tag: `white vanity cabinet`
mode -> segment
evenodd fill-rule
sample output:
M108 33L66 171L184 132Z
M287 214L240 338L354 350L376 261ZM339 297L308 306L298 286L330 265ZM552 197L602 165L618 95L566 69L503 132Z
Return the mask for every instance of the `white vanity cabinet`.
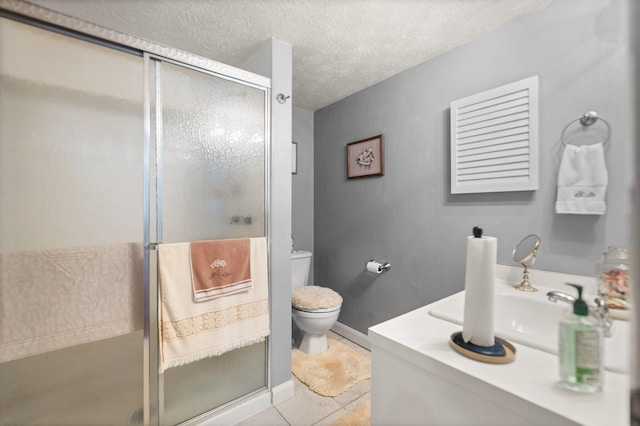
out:
M451 334L461 330L461 326L430 315L431 309L451 301L454 295L372 327L368 334L371 345L372 373L372 425L590 425L597 426L629 424L629 375L606 371L603 391L595 394L580 394L561 388L558 384L558 360L556 355L513 342L516 350L515 360L507 364L489 364L473 360L454 351L449 342Z

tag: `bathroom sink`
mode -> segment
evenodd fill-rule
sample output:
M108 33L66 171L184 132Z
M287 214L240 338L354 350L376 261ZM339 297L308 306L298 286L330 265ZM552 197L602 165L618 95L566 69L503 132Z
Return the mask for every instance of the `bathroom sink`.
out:
M539 291L534 293L519 292L508 285L498 285L496 289L494 315L494 334L513 343L517 343L554 354L558 354L558 324L564 312L570 305L558 302L554 303L547 299L546 293L553 289L538 287ZM605 337L605 366L607 370L624 373L628 373L630 364L630 325L628 321L613 320L612 337ZM430 310L430 315L443 320L462 325L464 314L464 292L461 292L446 302L438 305Z

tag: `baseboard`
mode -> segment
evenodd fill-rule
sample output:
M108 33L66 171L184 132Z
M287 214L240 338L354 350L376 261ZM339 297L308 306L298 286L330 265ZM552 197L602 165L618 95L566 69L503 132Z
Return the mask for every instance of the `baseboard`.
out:
M337 323L330 329L334 332L368 350L371 350L371 346L367 335L360 332L354 329L339 322L335 322Z
M292 379L288 381L283 383L279 385L272 388L272 402L273 406L274 406L291 398L295 396L295 383Z
M201 426L234 425L244 421L270 408L271 408L271 393L267 390L265 390L244 401L210 417L193 419L195 421L185 423Z

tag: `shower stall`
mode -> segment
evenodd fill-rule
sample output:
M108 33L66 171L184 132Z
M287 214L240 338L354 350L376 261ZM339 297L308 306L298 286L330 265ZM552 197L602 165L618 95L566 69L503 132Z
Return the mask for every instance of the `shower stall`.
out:
M76 425L173 424L193 422L269 388L268 352L270 339L159 373L157 245L198 240L269 236L269 166L270 79L50 12L39 19L0 7L0 425L29 424Z

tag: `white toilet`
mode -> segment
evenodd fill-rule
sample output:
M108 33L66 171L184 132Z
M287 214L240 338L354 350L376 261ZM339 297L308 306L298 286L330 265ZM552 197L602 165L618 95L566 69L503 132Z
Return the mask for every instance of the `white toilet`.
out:
M315 354L323 352L328 348L326 334L337 321L343 299L337 292L325 287L307 285L308 281L312 255L311 251L296 250L292 251L292 317L296 326L304 333L299 349L303 352L309 354Z

